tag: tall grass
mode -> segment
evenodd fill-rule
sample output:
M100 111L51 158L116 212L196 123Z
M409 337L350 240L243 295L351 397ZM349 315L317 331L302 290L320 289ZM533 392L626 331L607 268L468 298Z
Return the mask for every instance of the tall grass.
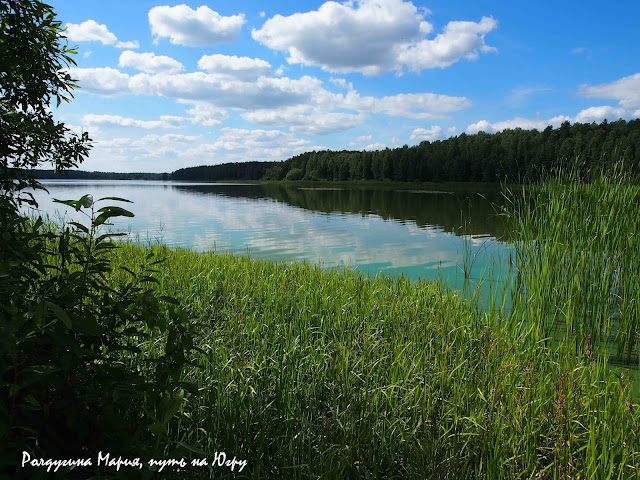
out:
M517 194L510 192L507 216L514 236L516 256L516 281L512 318L517 322L534 330L537 339L546 338L564 348L569 346L572 354L586 355L591 358L604 356L628 363L637 362L640 333L640 313L638 305L640 298L640 190L637 183L624 171L622 164L617 164L610 170L591 174L586 180L579 175L577 168L562 173L553 179Z
M630 378L625 374L613 375L602 363L560 355L543 342L531 342L525 328L518 334L509 322L497 315L479 314L475 307L440 285L385 277L369 278L352 272L324 271L317 266L253 260L241 257L127 244L113 253L117 263L131 267L143 261L150 249L167 257L158 274L160 292L178 297L203 324L201 367L187 376L199 386L199 395L192 395L184 406L179 420L170 427L169 438L210 454L221 451L250 461L245 470L234 478L403 478L465 479L484 478L640 478L640 412L637 399L631 396ZM212 471L198 470L203 477L233 475L219 467Z

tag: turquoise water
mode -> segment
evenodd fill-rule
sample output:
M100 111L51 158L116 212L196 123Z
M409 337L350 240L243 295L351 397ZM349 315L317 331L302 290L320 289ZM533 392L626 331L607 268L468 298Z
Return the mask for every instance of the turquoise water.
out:
M502 199L497 187L478 185L439 185L428 190L401 191L391 188L312 189L269 185L211 184L140 181L43 181L50 193L36 192L40 213L55 218L86 222L86 218L52 199L77 199L88 193L96 199L106 196L124 197L135 203L121 205L135 213L135 218L115 218L112 229L129 232L129 237L146 242L159 242L203 251L212 250L267 259L319 262L323 267L347 267L369 274L405 275L413 279L440 279L457 288L462 288L466 271L472 286L487 278L492 269L498 279L509 254L509 244L501 239L504 233L502 222L496 213ZM102 205L117 203L110 200Z

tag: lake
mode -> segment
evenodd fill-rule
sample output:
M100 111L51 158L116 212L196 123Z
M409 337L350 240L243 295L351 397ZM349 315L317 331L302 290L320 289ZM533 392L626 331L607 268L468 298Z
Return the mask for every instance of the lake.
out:
M40 213L55 218L86 222L86 218L52 199L77 199L88 193L96 199L107 196L124 197L134 204L120 204L134 213L135 218L114 218L112 229L129 232L129 238L200 250L213 250L265 259L319 262L324 267L347 267L369 274L405 275L413 279L442 279L456 288L463 286L465 267L474 283L486 278L490 270L508 259L510 246L503 239L505 231L498 211L503 199L496 185L440 185L421 190L401 190L393 187L305 188L277 185L192 183L140 181L105 181L53 180L41 182L51 193L36 192ZM119 204L110 200L101 205Z

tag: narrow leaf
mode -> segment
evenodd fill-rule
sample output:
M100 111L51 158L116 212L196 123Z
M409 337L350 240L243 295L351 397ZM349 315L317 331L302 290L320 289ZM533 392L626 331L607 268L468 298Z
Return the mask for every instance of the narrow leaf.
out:
M45 302L48 307L58 318L60 320L70 329L72 328L72 324L71 320L66 312L62 308L55 304L49 301Z

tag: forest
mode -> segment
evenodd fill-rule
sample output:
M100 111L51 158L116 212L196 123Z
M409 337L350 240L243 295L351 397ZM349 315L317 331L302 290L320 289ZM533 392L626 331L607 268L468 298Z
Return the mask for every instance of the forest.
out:
M416 146L374 151L325 151L304 153L276 165L266 172L263 180L317 180L340 181L368 180L409 182L452 181L495 182L503 181L519 183L533 181L571 162L577 157L585 168L604 166L611 160L610 155L616 149L631 169L636 170L640 162L640 120L627 121L621 120L609 123L605 120L600 124L585 124L564 122L559 128L548 127L541 132L537 130L510 129L494 134L482 132L470 135L464 133L448 139L431 142L425 141Z

